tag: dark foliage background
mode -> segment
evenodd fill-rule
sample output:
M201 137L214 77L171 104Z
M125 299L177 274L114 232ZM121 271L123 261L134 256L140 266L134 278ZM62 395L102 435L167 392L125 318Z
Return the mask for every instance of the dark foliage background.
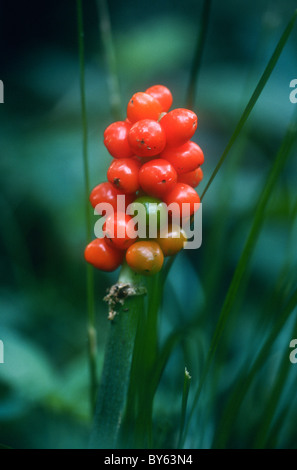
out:
M86 278L83 254L85 243L84 191L76 9L76 2L0 2L0 77L4 84L4 104L0 104L0 209L0 337L4 345L4 364L0 364L0 442L15 448L75 448L85 446L90 424L89 407L86 317ZM198 329L172 356L164 372L155 401L155 424L159 447L173 446L179 414L185 363L191 373L194 393L213 329L251 223L257 199L295 106L289 100L289 83L296 75L296 53L297 31L295 27L276 67L239 140L208 192L203 205L203 245L196 253L183 252L176 260L166 285L160 323L160 339L190 318L197 318ZM212 376L192 424L186 446L210 448L225 403L246 361L251 361L277 318L279 304L296 284L296 158L295 154L290 160L275 191L253 259L250 273L218 352ZM195 106L200 121L196 139L205 152L203 189L227 142L239 117L296 5L293 0L269 2L262 0L243 2L229 0L224 2L213 1ZM110 1L109 8L113 31L123 110L131 95L156 83L163 83L172 90L175 107L184 106L203 1ZM104 180L110 159L103 145L102 132L112 120L108 83L96 3L91 0L83 2L84 12L90 177L92 187ZM247 396L228 439L226 447L251 447L254 441L254 431L269 402L269 390L279 371L278 366L283 355L288 355L293 323L290 317ZM290 365L286 387L278 403L283 427L272 435L271 446L296 447L295 423L297 411L292 392L296 386L297 366ZM118 275L95 272L99 374L101 369L106 337L106 308L101 297Z

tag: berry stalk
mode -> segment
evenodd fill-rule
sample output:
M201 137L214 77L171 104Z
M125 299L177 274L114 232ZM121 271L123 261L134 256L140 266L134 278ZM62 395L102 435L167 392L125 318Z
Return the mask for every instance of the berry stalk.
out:
M90 449L115 449L117 444L117 438L121 423L128 388L134 345L139 319L144 307L144 298L146 291L142 276L137 274L124 263L117 283L111 287L108 294L105 298L109 306L109 316L110 324L101 381L97 401L92 432L89 445Z

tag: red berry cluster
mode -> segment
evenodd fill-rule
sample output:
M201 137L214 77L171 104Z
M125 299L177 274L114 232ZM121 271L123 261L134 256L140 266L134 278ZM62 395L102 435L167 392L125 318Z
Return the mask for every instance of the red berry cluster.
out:
M125 121L118 121L109 125L104 132L104 144L113 159L107 171L107 181L96 186L90 194L90 201L93 207L102 202L108 202L114 209L114 214L106 217L103 228L105 236L92 241L85 249L85 259L100 270L112 271L118 268L125 259L132 269L143 274L153 274L162 268L164 256L172 255L182 249L186 240L186 236L180 225L172 221L165 233L160 230L156 239L139 239L131 238L126 229L132 217L125 212L117 212L117 195L125 195L125 208L135 202L142 202L149 214L149 202L170 204L174 202L181 208L184 203L188 203L192 216L201 200L195 189L204 177L201 168L205 158L200 147L191 140L197 128L197 115L192 111L181 107L169 111L173 101L171 91L163 85L155 85L142 92L135 93L129 101L127 107L127 116Z

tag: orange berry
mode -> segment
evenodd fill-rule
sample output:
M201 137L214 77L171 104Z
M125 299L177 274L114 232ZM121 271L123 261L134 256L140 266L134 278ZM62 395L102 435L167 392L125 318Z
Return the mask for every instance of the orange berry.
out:
M145 275L151 275L155 274L160 271L163 265L164 260L164 256L162 251L158 243L154 241L137 241L128 248L126 254L126 260L128 265L136 272Z
M165 257L174 255L184 248L184 246L187 241L187 237L185 231L178 225L174 225L165 230L163 229L156 240L159 245L160 246Z

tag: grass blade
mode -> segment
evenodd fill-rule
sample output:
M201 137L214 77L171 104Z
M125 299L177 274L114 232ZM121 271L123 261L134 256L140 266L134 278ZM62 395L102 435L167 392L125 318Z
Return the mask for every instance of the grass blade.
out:
M178 447L179 448L181 447L183 440L183 435L185 424L188 399L190 385L191 377L187 369L185 367L184 378L183 390L182 399L181 416L180 431Z
M289 128L281 146L267 180L256 208L253 224L232 280L230 287L228 291L214 336L212 342L210 350L212 356L214 352L227 320L227 317L230 311L236 296L241 281L249 263L259 235L264 219L264 212L271 194L276 184L278 177L283 169L288 158L297 136L297 131L296 122L295 122L289 126Z
M202 57L204 49L209 21L210 13L211 0L204 0L203 6L198 37L191 70L190 75L189 85L188 86L186 103L187 108L192 109L194 106L197 87L198 78L201 67Z
M242 377L238 380L238 384L236 388L233 392L226 406L220 423L217 429L213 444L213 448L224 448L228 438L228 434L233 422L237 415L244 398L259 370L261 369L265 362L273 345L296 305L297 303L297 288L291 296L285 307L281 309L280 314L269 335L263 345L252 365L247 373L243 373ZM248 370L248 364L242 369L244 370Z
M92 226L89 201L90 188L89 175L88 150L88 130L86 104L85 89L85 72L84 49L84 39L83 17L82 4L81 0L77 0L77 5L78 40L79 54L80 78L80 87L81 109L83 149L83 167L85 194L86 234L86 241L88 244L91 240L92 230ZM95 405L97 385L96 366L96 339L95 316L94 291L94 276L93 267L87 263L86 271L87 305L87 319L88 349L90 377L90 396L91 414L93 414Z
M0 449L3 449L1 450L6 449L13 449L11 447L4 444L0 444Z
M253 93L237 124L233 133L228 143L205 188L201 196L201 201L205 195L211 184L226 158L230 150L241 131L250 114L254 107L266 84L270 76L273 71L276 64L287 41L294 26L297 14L297 10L296 9L293 15L285 29L269 61Z
M210 366L212 361L219 341L224 329L234 303L236 299L236 295L240 286L245 273L246 272L254 249L259 236L264 219L264 215L266 207L277 180L287 161L297 136L297 129L296 120L293 120L288 129L270 172L256 208L252 226L237 266L227 293L211 343L205 365L193 403L188 424L196 406Z
M107 68L107 74L109 90L109 95L112 115L115 121L122 119L122 107L118 74L112 32L109 14L107 2L106 0L97 0L97 7L99 15L99 28L101 35L105 56Z
M284 354L281 362L279 368L279 373L278 373L267 404L266 409L262 416L262 418L256 433L254 447L257 448L264 448L267 442L269 437L269 433L274 417L277 412L277 406L279 402L280 398L285 387L285 383L288 376L291 364L288 357L287 349ZM295 291L295 296L289 304L287 311L291 313L295 308L297 304L297 291ZM297 328L297 322L296 320L292 329L291 338L293 338L296 332Z

